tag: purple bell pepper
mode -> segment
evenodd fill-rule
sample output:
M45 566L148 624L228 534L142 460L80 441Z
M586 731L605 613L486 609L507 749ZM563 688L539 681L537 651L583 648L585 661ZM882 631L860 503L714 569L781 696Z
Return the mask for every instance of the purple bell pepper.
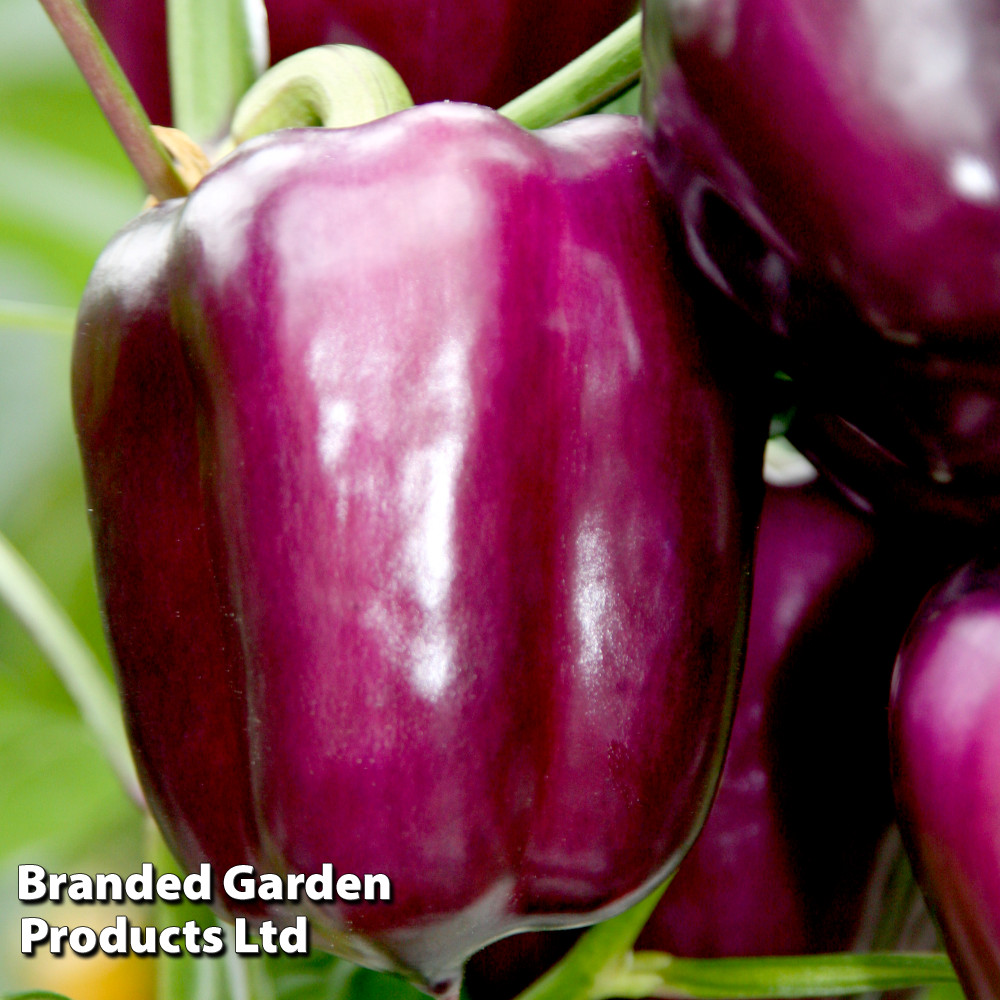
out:
M731 345L699 336L699 325L726 321L693 301L673 269L635 119L599 115L533 134L480 107L424 105L351 130L286 130L249 142L207 176L187 199L158 205L121 232L99 259L81 307L74 362L74 397L103 605L139 774L168 843L187 866L253 864L259 871L385 873L393 880L392 903L313 907L314 935L331 949L377 968L395 968L429 988L452 988L466 957L492 939L528 926L582 925L619 911L671 872L699 829L718 774L735 696L766 419L752 371ZM224 912L246 913L236 900L218 898ZM291 910L272 905L264 913L281 922Z
M635 0L548 0L544 3L526 3L519 0L267 0L271 55L274 63L304 49L330 43L349 43L369 48L386 58L402 77L416 103L445 99L467 101L498 107L545 78L622 24L636 8ZM88 7L130 79L153 122L170 124L165 0L85 0Z
M913 866L969 1000L996 1000L1000 995L1000 567L995 559L970 563L932 591L921 606L900 651L893 680L890 720L893 778L900 823Z
M704 271L782 339L785 364L804 386L801 448L869 501L912 506L978 523L1000 518L1000 88L1000 6L979 0L838 0L646 0L644 103L657 175L677 200L690 249Z

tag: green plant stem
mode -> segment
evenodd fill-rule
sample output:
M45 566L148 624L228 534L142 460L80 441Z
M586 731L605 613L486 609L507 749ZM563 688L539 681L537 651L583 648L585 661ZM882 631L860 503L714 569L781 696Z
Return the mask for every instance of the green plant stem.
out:
M656 998L693 998L697 1000L780 998L825 995L854 995L870 990L883 991L939 984L955 984L956 976L946 955L938 954L872 953L760 958L684 959L656 952L638 952L620 958L617 965L609 965L598 978L589 1000Z
M0 299L0 329L15 329L57 335L63 337L71 336L75 328L75 310L67 307L54 306Z
M946 954L910 954L882 952L783 957L700 959L679 958L664 953L632 950L638 935L666 889L665 885L624 913L587 931L567 955L519 996L518 1000L636 1000L649 997L671 1000L757 1000L825 995L855 995L871 990L882 991L958 982Z
M232 145L237 145L255 136L282 128L316 126L336 128L348 127L377 119L412 105L412 99L403 81L387 61L373 52L356 46L342 44L321 46L300 52L286 59L263 74L243 97L233 118L230 139Z
M577 942L566 956L519 996L517 1000L585 1000L596 995L597 983L609 967L613 967L625 956L630 955L634 943L653 910L666 890L668 882L618 916L592 927Z
M4 535L0 534L0 598L19 620L51 663L96 739L127 794L140 806L143 800L127 743L117 699L114 690L87 644L49 590Z
M148 118L132 88L92 19L79 0L40 0L88 84L101 109L127 155L151 194L160 200L187 195L188 189L175 170L169 154L155 136Z
M638 80L641 66L641 16L637 14L607 37L559 71L499 109L500 113L526 128L542 128L596 109L626 90Z

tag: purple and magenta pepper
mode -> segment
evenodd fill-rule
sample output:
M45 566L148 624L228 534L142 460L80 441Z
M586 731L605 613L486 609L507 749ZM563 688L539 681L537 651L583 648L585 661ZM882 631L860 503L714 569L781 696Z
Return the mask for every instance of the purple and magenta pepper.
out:
M705 826L640 937L638 946L690 957L796 955L870 947L876 935L877 900L888 864L901 849L891 827L893 815L884 711L895 654L919 597L919 579L927 573L902 556L901 540L885 525L857 515L819 481L796 488L769 488L764 500L756 554L746 664L722 778Z
M910 905L898 922L879 926L882 903L901 848L894 829L885 712L893 662L926 572L900 556L901 538L851 509L820 481L797 487L769 487L765 494L755 557L753 593L745 666L724 768L708 819L639 938L636 947L696 958L796 955L898 945L894 936L914 928L928 930L924 908ZM470 962L469 993L473 1000L507 1000L549 967L574 941L567 935L520 935L487 948Z
M721 763L739 671L765 424L751 370L702 313L674 273L635 119L597 115L532 135L482 107L425 105L349 130L287 130L246 143L187 197L149 210L114 239L97 264L81 307L74 361L74 398L105 615L139 773L165 837L185 865L252 863L259 871L385 873L393 880L392 903L318 906L310 913L316 939L359 962L404 972L428 988L451 988L471 952L515 929L588 923L620 910L671 872L701 826ZM240 915L240 904L219 896L220 908ZM287 920L288 909L248 914Z
M1000 995L1000 568L995 557L967 564L932 591L920 607L900 651L893 680L890 721L894 787L900 823L917 878L940 927L947 949L969 1000L996 1000Z

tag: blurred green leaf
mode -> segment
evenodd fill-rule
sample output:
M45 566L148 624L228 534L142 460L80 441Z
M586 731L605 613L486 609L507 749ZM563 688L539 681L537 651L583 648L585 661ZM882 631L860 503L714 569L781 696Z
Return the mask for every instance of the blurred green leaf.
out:
M276 1000L420 1000L426 996L400 977L372 971L315 950L308 956L290 956L267 958L261 964L274 987Z
M0 298L74 310L96 257L113 233L140 209L144 192L37 0L0 0L0 241ZM132 872L139 861L141 816L124 796L92 737L35 644L5 608L0 608L0 955L0 993L46 985L76 994L51 976L67 966L28 960L18 950L16 928L24 909L10 883L18 863L38 863L57 871L95 870ZM86 510L69 406L70 337L32 332L30 319L0 332L0 527L41 577L97 654L102 674L110 675L95 591Z
M31 992L7 993L2 995L2 1000L71 1000L63 995L45 991L29 991Z
M960 986L956 983L952 984L940 984L930 987L920 995L921 1000L965 1000L965 994Z
M19 329L34 333L50 334L64 339L66 343L73 333L75 322L75 310L66 307L54 306L0 299L0 331Z
M58 602L14 546L0 532L0 596L45 655L75 704L81 716L101 748L107 762L117 776L126 792L138 803L142 800L126 738L116 694L92 652Z
M0 799L0 857L27 864L26 852L71 853L83 850L90 839L107 836L111 828L135 820L138 814L123 794L91 734L79 719L32 703L9 688L0 675Z
M6 28L0 43L0 259L6 266L0 269L0 296L74 306L98 252L111 235L141 207L142 189L72 61L40 6L33 0L0 0L0 15Z

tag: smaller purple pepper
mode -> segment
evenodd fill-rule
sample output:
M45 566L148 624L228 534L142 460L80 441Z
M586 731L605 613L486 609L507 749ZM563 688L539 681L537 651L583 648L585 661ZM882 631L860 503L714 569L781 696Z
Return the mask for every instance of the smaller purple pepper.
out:
M969 563L932 591L921 606L899 653L892 685L890 726L893 778L899 819L913 867L969 1000L996 1000L1000 995L1000 563L994 558Z
M639 946L691 957L805 954L849 949L861 934L866 892L893 819L883 712L893 658L915 600L906 602L905 570L882 533L839 501L823 483L767 490L758 540L746 664L723 775L706 824L639 940Z

